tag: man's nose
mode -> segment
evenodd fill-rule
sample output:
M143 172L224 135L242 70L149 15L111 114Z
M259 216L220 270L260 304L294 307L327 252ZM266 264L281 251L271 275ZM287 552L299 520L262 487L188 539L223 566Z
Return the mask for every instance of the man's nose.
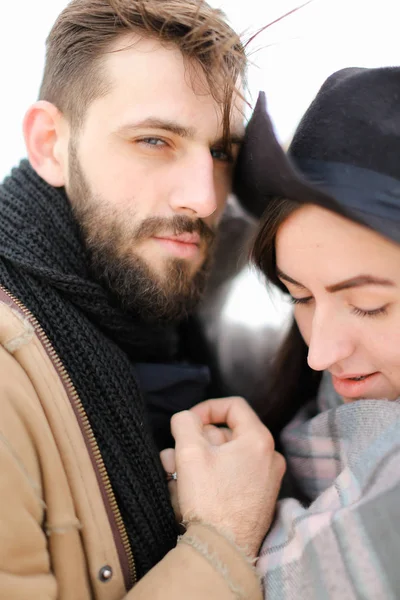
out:
M170 198L170 206L176 213L199 218L206 218L215 212L217 208L217 196L214 175L214 164L213 159L209 150L203 149L184 161L182 161L179 171L175 173L176 179L173 191Z
M313 317L311 333L308 352L308 364L313 370L320 371L326 370L335 364L347 358L353 354L355 346L355 340L349 325L341 319L340 315L335 315L330 312L316 310Z

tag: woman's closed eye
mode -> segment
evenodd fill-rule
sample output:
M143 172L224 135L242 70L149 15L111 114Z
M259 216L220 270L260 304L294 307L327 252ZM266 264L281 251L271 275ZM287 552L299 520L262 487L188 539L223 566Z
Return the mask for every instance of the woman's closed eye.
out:
M290 295L290 302L293 304L308 304L313 298L312 296L308 297L301 298L297 298Z
M382 316L387 314L388 304L384 305L384 306L374 309L365 310L354 306L352 308L352 313L358 316L365 317L375 317Z
M364 309L351 305L351 310L352 314L362 317L376 317L386 315L389 304L385 304L385 305L377 308L371 309ZM290 295L290 300L292 304L297 305L305 305L309 304L311 300L313 300L312 296L308 297L298 298Z

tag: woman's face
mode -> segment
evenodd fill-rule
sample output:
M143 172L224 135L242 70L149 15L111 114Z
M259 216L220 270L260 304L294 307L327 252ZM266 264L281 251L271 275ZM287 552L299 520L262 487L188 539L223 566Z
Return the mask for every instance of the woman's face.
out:
M308 363L311 368L318 371L327 370L332 374L332 381L337 392L348 402L361 398L394 400L400 395L400 247L368 229L319 207L307 205L294 212L280 227L276 240L276 259L279 278L287 288L294 302L295 317L302 335L308 347Z

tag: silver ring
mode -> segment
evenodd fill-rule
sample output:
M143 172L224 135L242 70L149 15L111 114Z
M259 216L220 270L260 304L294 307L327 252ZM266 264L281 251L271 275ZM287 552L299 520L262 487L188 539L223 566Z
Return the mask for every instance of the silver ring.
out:
M168 472L166 472L166 478L167 482L172 481L177 481L177 473L176 471L172 473Z

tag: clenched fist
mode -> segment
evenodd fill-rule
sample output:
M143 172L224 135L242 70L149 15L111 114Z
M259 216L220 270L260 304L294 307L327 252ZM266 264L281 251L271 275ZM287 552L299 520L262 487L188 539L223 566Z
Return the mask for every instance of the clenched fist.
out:
M186 520L197 518L223 531L230 532L238 545L246 549L250 556L256 556L262 541L271 524L281 483L285 470L285 459L275 451L273 437L245 400L237 397L205 401L192 409L174 415L171 421L171 430L176 442L175 450L166 450L161 453L164 469L178 472L178 481L170 483L174 508ZM221 429L214 426L222 423L227 428Z

